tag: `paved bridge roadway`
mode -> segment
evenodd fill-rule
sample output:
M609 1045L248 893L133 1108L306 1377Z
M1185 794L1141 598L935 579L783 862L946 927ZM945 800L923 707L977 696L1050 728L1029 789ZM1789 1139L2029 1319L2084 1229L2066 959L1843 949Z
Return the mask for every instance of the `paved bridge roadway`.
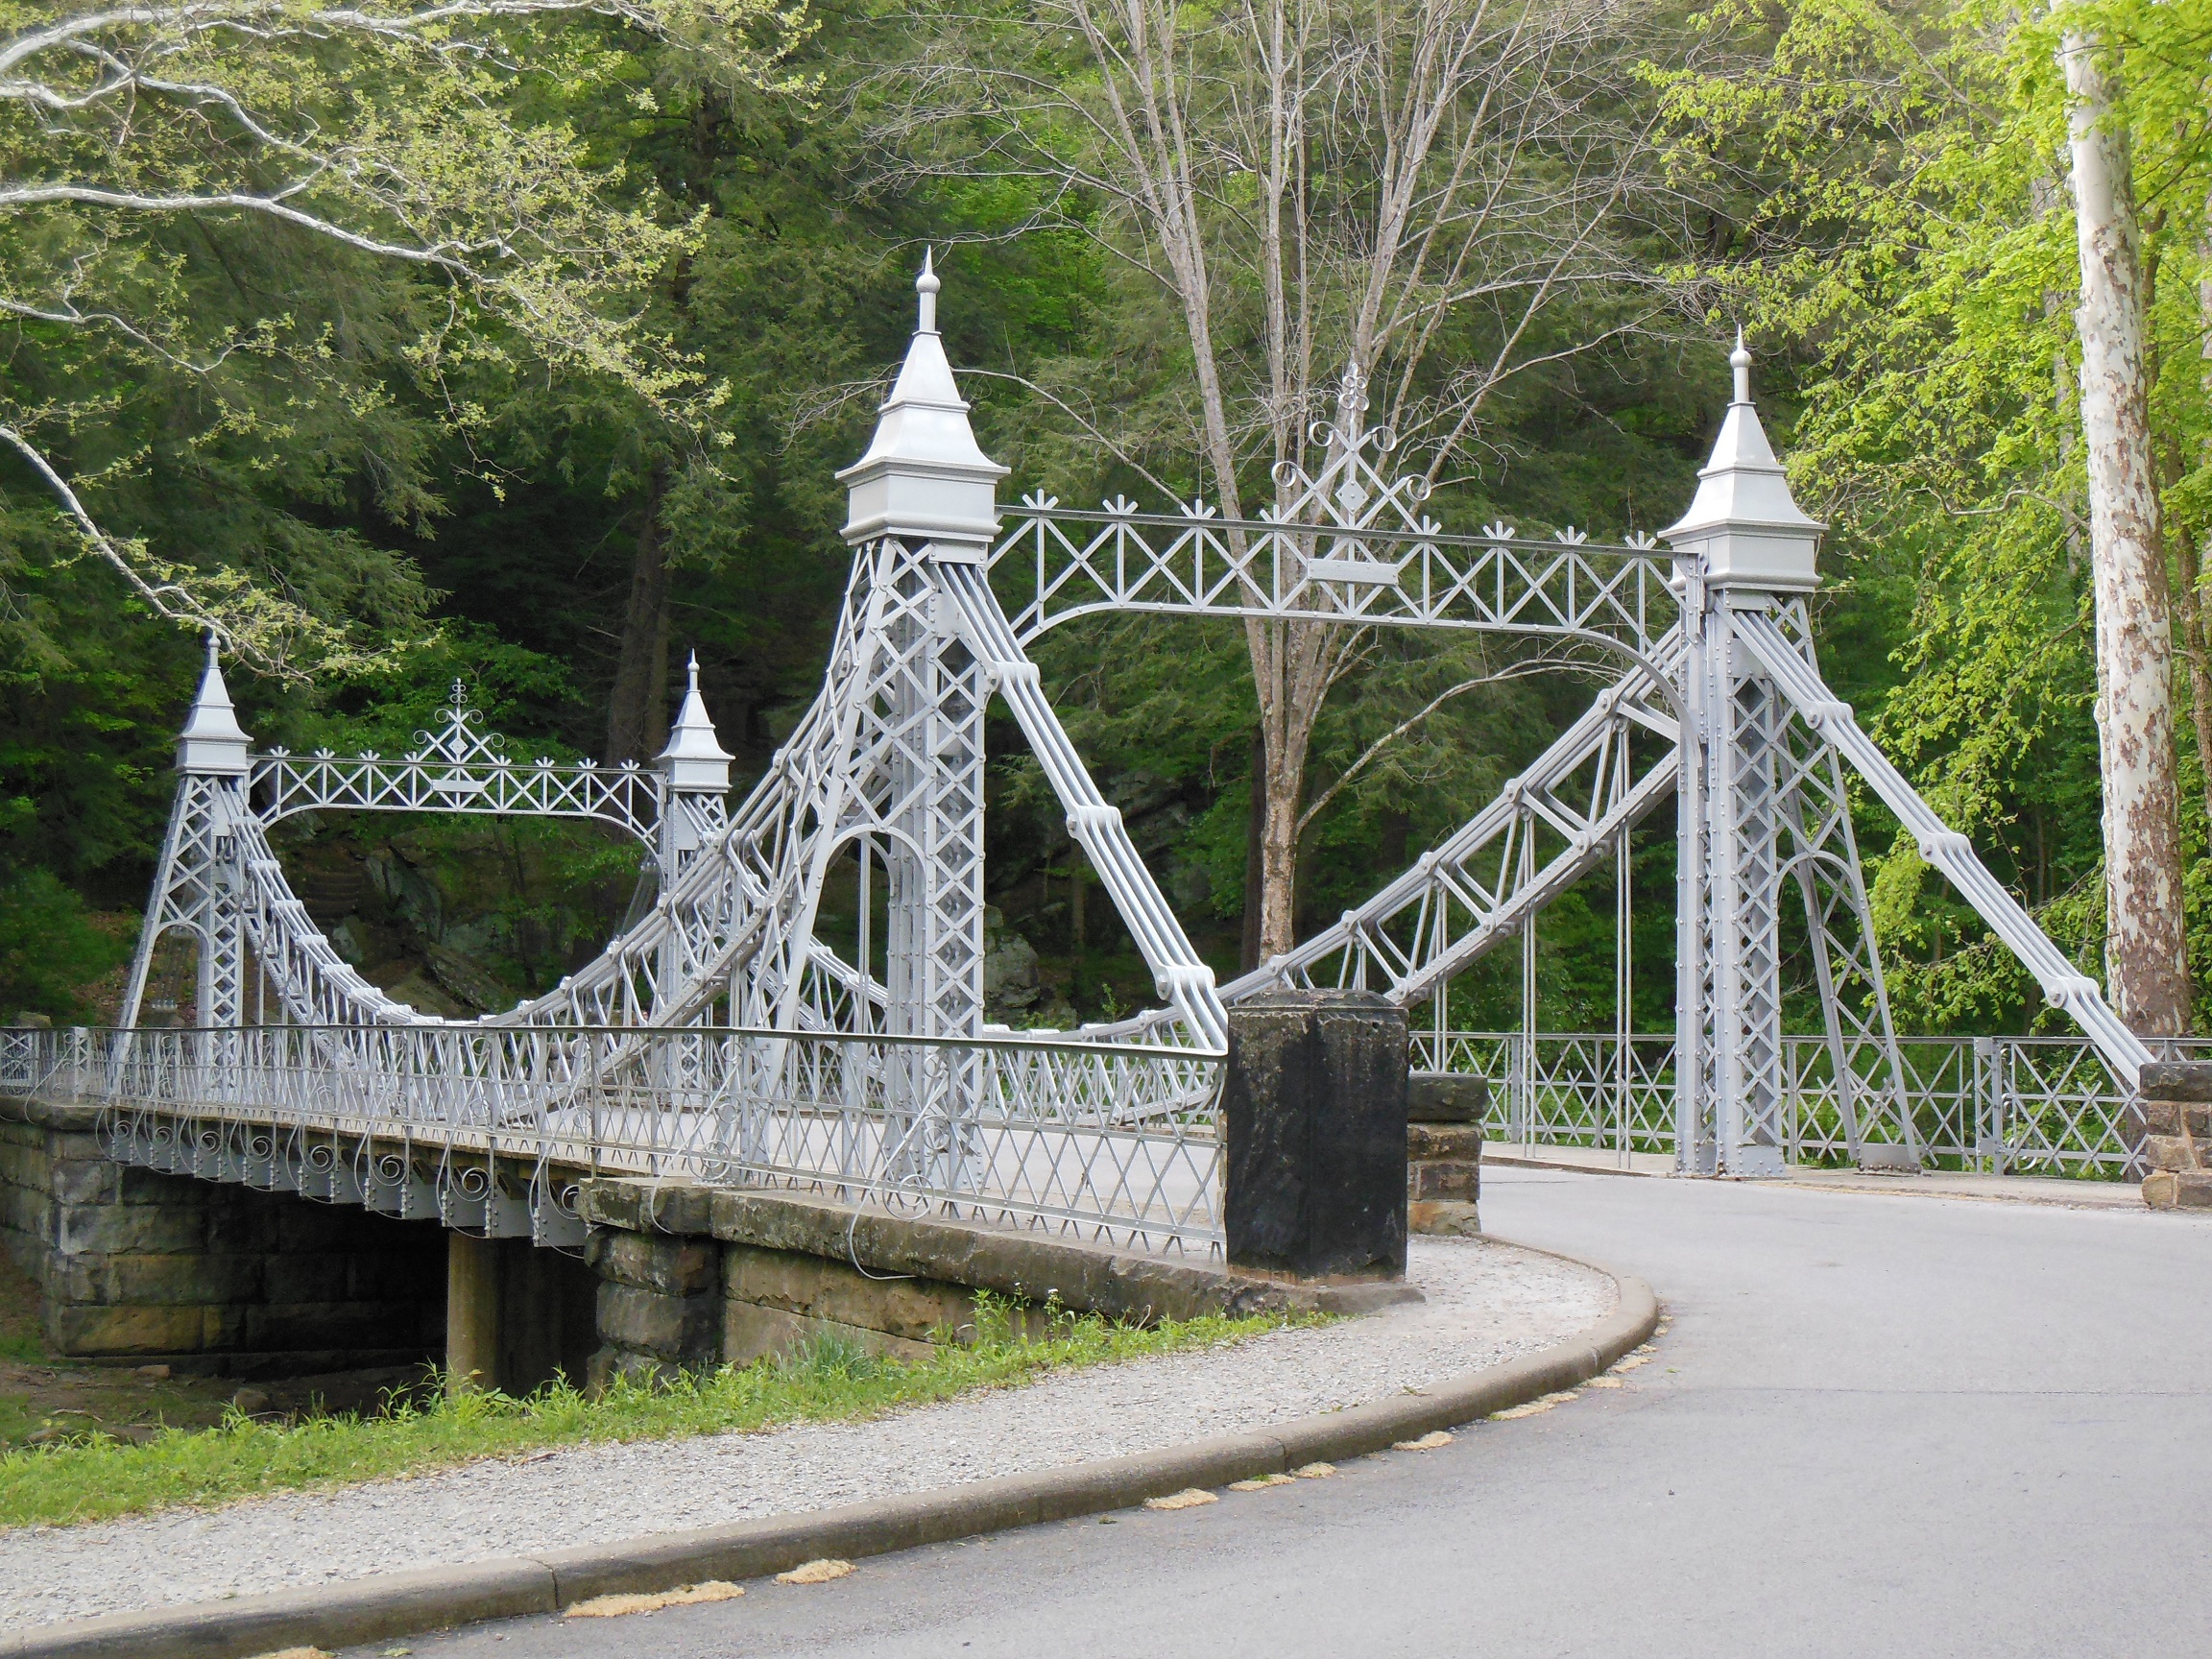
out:
M598 1624L534 1620L411 1643L421 1659L859 1653L992 1659L1082 1656L1649 1655L2189 1655L2212 1649L2212 1219L1509 1169L1485 1179L1485 1220L1501 1235L1609 1261L1648 1276L1676 1319L1660 1362L1547 1415L1474 1429L1443 1451L1349 1464L1340 1478L1174 1514L1077 1522L864 1563L854 1578L813 1590L758 1585L742 1600Z

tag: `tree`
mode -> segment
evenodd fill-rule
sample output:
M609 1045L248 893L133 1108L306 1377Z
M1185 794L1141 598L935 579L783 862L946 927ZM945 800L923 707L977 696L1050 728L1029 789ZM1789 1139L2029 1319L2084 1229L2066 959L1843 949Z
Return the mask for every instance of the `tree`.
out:
M142 482L157 441L112 442L116 417L161 404L164 453L187 467L343 411L367 430L391 414L395 394L356 367L369 354L402 363L436 400L458 365L498 358L570 366L615 383L661 419L686 425L710 389L639 324L635 295L690 241L688 225L610 203L610 179L564 121L563 105L613 82L620 58L609 33L682 41L733 78L766 85L803 21L770 0L377 0L342 7L285 0L214 0L70 11L0 0L0 313L15 320L12 372L0 396L0 442L60 516L78 548L106 563L139 603L162 618L216 631L263 666L293 670L303 656L342 661L361 644L349 623L400 619L422 604L406 561L293 522L230 558L155 543L103 513L102 502ZM405 453L366 469L388 515L418 521L439 503ZM325 287L369 296L359 314L316 303ZM485 413L448 399L442 417L466 428Z
M1796 355L1804 404L1791 464L1801 490L1836 523L1823 561L1847 602L1910 608L1887 668L1863 657L1850 692L1950 820L2010 859L2016 891L2088 968L2102 949L2115 1003L2150 1037L2188 1028L2188 945L2207 962L2205 799L2179 791L2191 768L2212 784L2212 684L2200 586L2212 494L2212 411L2206 379L2206 94L2212 90L2212 24L2201 8L2080 0L2035 13L1939 0L1793 0L1726 5L1712 13L1716 64L1668 83L1665 110L1677 162L1722 208L1705 269ZM1903 838L1881 864L1877 905L1901 1005L1939 1026L2035 1018L2032 988L1963 910L1923 888L1917 852ZM2167 593L2173 591L2189 675L2196 753L2176 751Z
M2189 1029L2190 998L2172 709L2172 624L2167 564L2149 409L2147 311L2128 130L2114 96L2106 47L2069 18L2060 53L2068 97L2068 132L2080 270L2080 417L2086 463L2097 639L2097 709L2104 799L2107 980L2115 1011L2144 1037L2183 1035Z
M1138 285L1111 368L1122 384L1167 384L1173 392L1142 409L1127 398L1111 441L1117 453L1188 446L1223 512L1234 518L1293 499L1286 468L1319 470L1314 427L1344 376L1371 389L1377 416L1441 483L1466 463L1508 384L1654 324L1675 301L1642 239L1671 216L1656 186L1636 60L1659 27L1644 0L1560 0L1543 5L1449 0L1253 0L1193 9L1155 0L1019 0L998 10L938 11L934 36L878 82L882 135L907 172L1042 192L1034 219L1088 237ZM1331 688L1362 661L1362 637L1347 629L1251 622L1246 633L1264 757L1260 825L1259 950L1274 954L1292 944L1302 808L1313 733Z

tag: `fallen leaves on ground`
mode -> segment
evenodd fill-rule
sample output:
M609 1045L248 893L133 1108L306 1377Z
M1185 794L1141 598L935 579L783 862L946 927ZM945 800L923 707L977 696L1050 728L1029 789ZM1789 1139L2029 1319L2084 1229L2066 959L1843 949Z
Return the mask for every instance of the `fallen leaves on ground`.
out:
M1404 1452L1417 1452L1436 1449L1453 1443L1455 1436L1449 1432L1440 1430L1431 1431L1415 1438L1393 1443L1392 1450Z
M1578 1398L1577 1391L1569 1390L1551 1393L1534 1401L1490 1414L1493 1421L1510 1421L1538 1414Z
M1316 1461L1300 1467L1292 1472L1299 1479L1326 1479L1336 1475L1335 1466L1330 1463Z
M851 1561L832 1558L820 1558L804 1563L788 1572L778 1575L776 1581L780 1583L805 1585L826 1583L851 1575L856 1570Z
M1260 1490L1295 1483L1295 1477L1283 1473L1271 1473L1265 1476L1230 1482L1228 1490L1243 1492Z
M1169 1495L1145 1499L1143 1506L1149 1510L1166 1511L1186 1509L1218 1502L1217 1495L1203 1489L1192 1487Z
M728 1581L709 1580L655 1593L618 1593L597 1597L576 1603L564 1610L564 1617L580 1618L614 1617L655 1611L667 1607L726 1600L745 1595L743 1588Z

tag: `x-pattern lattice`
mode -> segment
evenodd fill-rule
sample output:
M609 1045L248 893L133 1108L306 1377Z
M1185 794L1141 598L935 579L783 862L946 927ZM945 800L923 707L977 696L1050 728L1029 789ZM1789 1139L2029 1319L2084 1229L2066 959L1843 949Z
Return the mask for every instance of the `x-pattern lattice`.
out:
M1025 496L998 540L991 562L998 587L1021 597L1011 623L1022 643L1074 616L1109 610L1467 629L1494 633L1591 638L1644 661L1679 614L1667 560L1649 541L1606 547L1569 528L1548 541L1519 538L1511 525L1492 524L1479 536L1452 535L1419 510L1430 490L1419 474L1385 475L1377 464L1396 446L1392 433L1366 425L1364 383L1350 373L1339 393L1336 419L1311 433L1325 463L1311 477L1287 461L1278 470L1277 499L1256 519L1226 519L1201 500L1173 515L1145 514L1120 496L1094 512L1067 509L1043 493Z
M469 705L459 681L440 730L416 733L421 747L393 761L373 752L343 757L325 748L303 757L274 747L254 761L249 789L256 816L265 828L301 811L325 809L479 813L593 819L614 825L651 847L656 844L663 805L664 781L633 761L606 769L591 761L565 765L542 757L524 766L503 753L504 738L481 730L482 715Z

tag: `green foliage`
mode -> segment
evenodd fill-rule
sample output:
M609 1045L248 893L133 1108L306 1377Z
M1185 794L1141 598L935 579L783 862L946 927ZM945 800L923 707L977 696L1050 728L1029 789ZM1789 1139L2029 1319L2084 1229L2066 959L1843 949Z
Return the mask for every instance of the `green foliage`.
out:
M36 1012L66 1021L84 1014L79 988L120 963L128 953L129 942L96 926L86 918L82 899L48 870L35 869L16 873L0 884L0 1010Z
M61 469L141 578L176 581L263 655L266 671L231 672L246 726L262 742L394 752L438 722L456 678L522 757L600 755L639 530L657 523L672 554L668 680L690 646L740 780L760 770L815 687L847 567L834 469L857 453L909 324L919 247L938 247L948 341L986 449L1065 501L1186 494L1203 486L1183 321L1103 195L883 158L881 120L910 93L866 66L902 60L921 27L907 14L830 0L802 21L760 7L560 8L496 24L504 62L425 60L417 43L197 41L180 61L425 178L408 219L372 174L319 186L318 210L349 229L475 237L509 191L520 238L468 272L382 257L316 229L237 212L157 217L79 203L0 207L0 296L14 319L0 413ZM1596 55L1589 131L1661 130L1670 176L1635 175L1637 212L1605 223L1610 276L1548 303L1432 500L1447 526L1657 528L1681 510L1726 383L1715 344L1739 315L1752 325L1763 410L1805 505L1829 520L1818 624L1827 677L2078 961L2094 966L2102 945L2097 752L2070 312L2075 282L2053 28L2092 28L2116 55L2146 216L2157 344L2153 396L2179 590L2198 583L2212 519L2212 416L2205 386L2205 8L2120 0L2025 15L1972 0L1729 0L1701 13L1647 12ZM0 467L0 873L43 927L84 927L36 871L105 908L140 902L168 796L167 750L196 661L21 464ZM1302 927L1365 896L1474 809L1589 699L1591 681L1476 641L1380 636L1317 713L1297 885ZM1242 634L1187 620L1095 616L1060 627L1036 647L1055 706L1207 959L1231 972L1242 944L1255 702ZM630 900L636 849L566 826L335 821L301 827L287 858L393 857L421 873L448 933L380 913L408 950L454 939L509 991L557 975ZM1078 952L1070 896L1081 858L1010 721L991 717L990 896L1081 1014L1150 1001L1150 979L1094 886ZM1870 802L1859 813L1899 1017L1910 1029L2004 1029L2047 1020L2026 979ZM0 99L0 180L71 158L107 179L211 185L276 161L161 107L149 124L110 133L98 108L52 132ZM1537 933L1543 1023L1610 1025L1615 898L1609 870L1552 905ZM1672 828L1663 814L1640 830L1632 864L1639 1026L1671 1022ZM2212 982L2212 878L2203 776L2184 732L2189 901L2200 983ZM1261 290L1248 261L1221 271L1221 352L1257 387ZM1518 1006L1519 954L1509 948L1454 989L1460 1023L1505 1023ZM1479 307L1443 326L1430 362L1490 362L1509 321ZM1661 293L1707 305L1698 339L1636 308ZM1226 152L1221 246L1250 252ZM1257 490L1272 456L1256 413L1242 438ZM1094 99L1081 55L1033 49ZM0 0L0 37L53 9ZM1328 210L1352 224L1359 193L1324 183ZM50 310L126 316L145 338Z
M237 0L182 9L65 11L7 0L0 9L12 77L0 106L0 313L14 320L9 376L0 399L0 510L48 545L50 563L98 558L116 581L109 614L131 608L218 630L259 663L281 672L362 661L421 612L427 595L391 533L419 531L442 510L432 452L442 431L479 427L488 415L467 400L469 376L556 366L622 389L647 419L696 431L717 392L652 328L637 298L694 239L687 217L621 199L622 170L591 155L567 117L575 107L651 93L623 84L642 49L673 34L726 79L796 91L770 67L803 32L799 17L749 0L531 0L518 5L301 7L284 0ZM53 652L60 637L11 614L27 642Z
M441 1394L424 1406L397 1398L383 1416L321 1417L286 1427L233 1413L218 1431L197 1432L170 1430L140 1445L102 1438L0 1454L0 1527L72 1524L180 1505L211 1505L285 1490L324 1489L557 1446L764 1430L793 1422L858 1419L982 1388L1017 1385L1054 1371L1232 1343L1282 1327L1281 1319L1209 1316L1140 1329L1059 1312L1042 1337L1024 1336L1004 1305L982 1299L972 1343L936 1347L926 1360L910 1363L874 1357L835 1337L818 1337L782 1358L647 1383L619 1379L595 1399L560 1381L521 1400L495 1393Z
M2094 973L2102 944L2098 770L2084 472L2074 403L2078 358L2071 315L2079 269L2065 167L2066 100L2055 55L2062 30L2099 37L2118 77L2145 210L2155 346L2152 398L2187 655L2207 640L2188 602L2212 521L2199 505L2212 450L2205 378L2208 160L2204 113L2212 20L2201 6L2071 4L2044 11L1909 0L1734 0L1701 18L1714 54L1702 67L1654 74L1679 176L1717 201L1707 274L1747 310L1758 335L1788 349L1781 369L1800 404L1788 463L1801 501L1831 521L1823 652L1840 686L1951 824L1967 832L2061 946ZM2032 984L1941 882L1927 882L1909 844L1881 856L1882 814L1862 813L1893 999L1909 1026L1940 1030L2019 1028L2043 1017ZM2202 854L2202 790L2187 798L2185 838ZM1857 651L1839 606L1876 622ZM2191 877L2193 930L2207 928Z

